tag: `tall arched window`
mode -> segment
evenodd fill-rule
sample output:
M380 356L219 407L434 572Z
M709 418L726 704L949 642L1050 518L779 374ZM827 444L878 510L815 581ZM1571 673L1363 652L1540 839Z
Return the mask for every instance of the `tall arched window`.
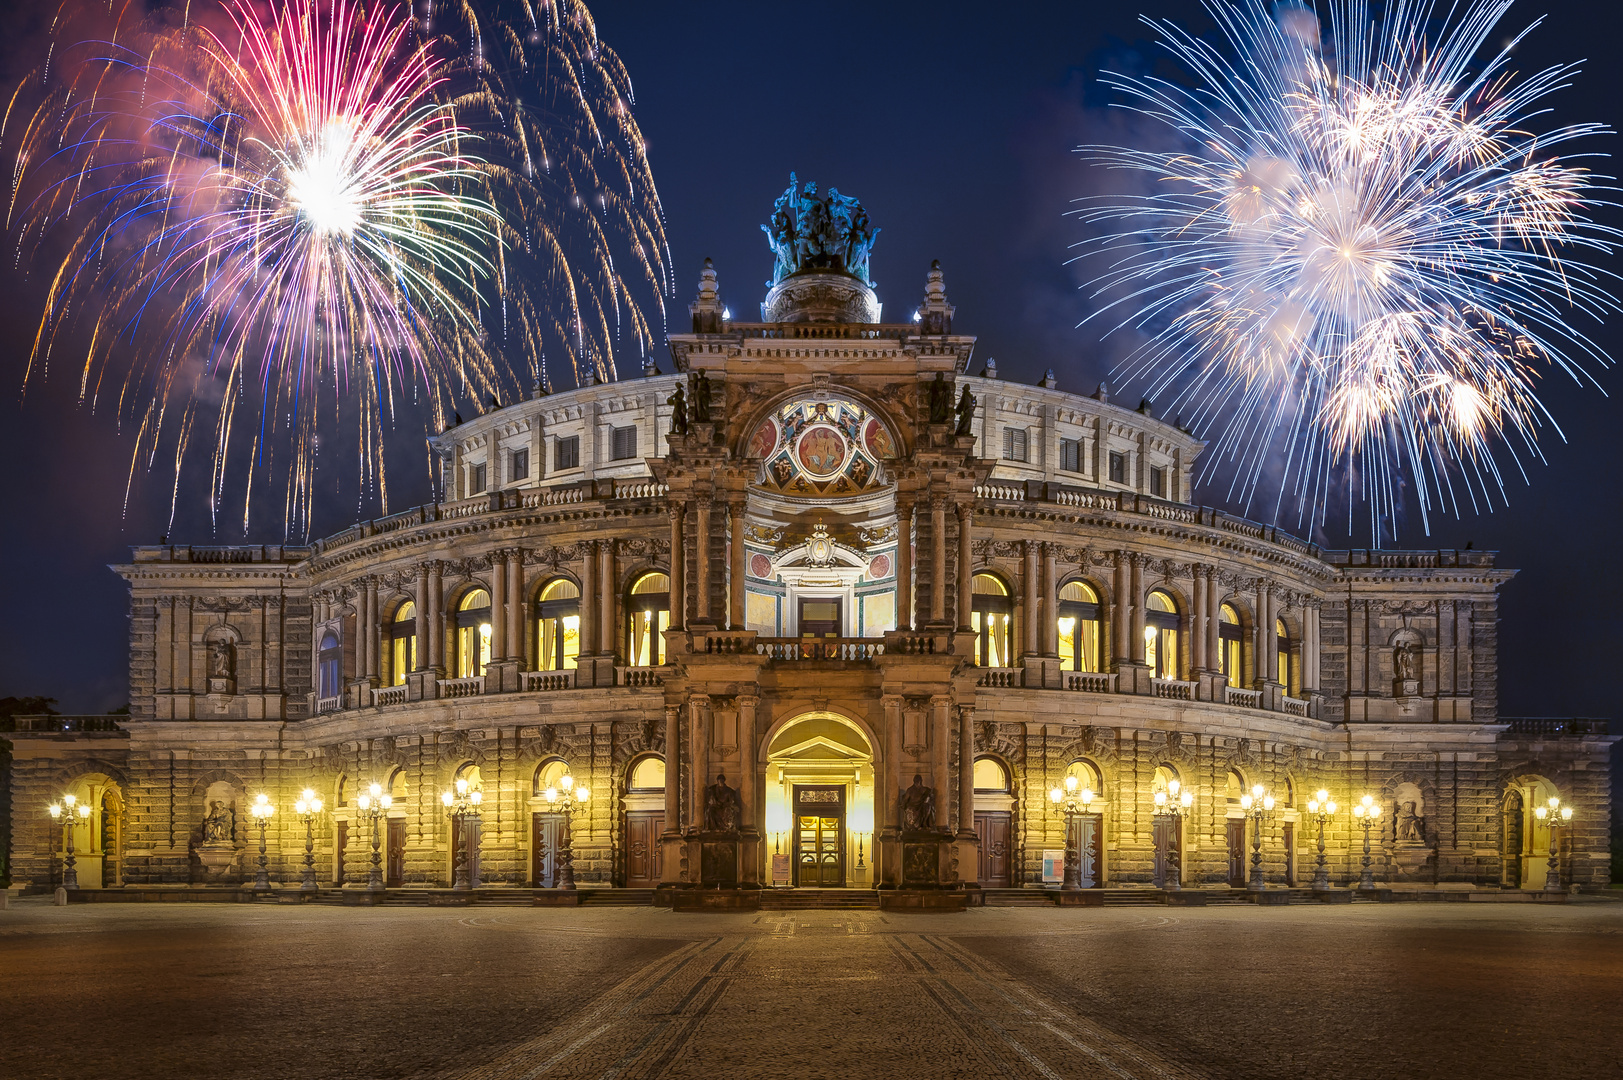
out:
M1244 778L1236 769L1229 769L1225 779L1225 802L1230 809L1239 809L1241 799L1247 790Z
M1097 594L1086 582L1072 581L1063 586L1059 594L1058 611L1058 649L1062 671L1096 672L1100 670L1100 607Z
M1076 776L1078 783L1078 791L1086 790L1092 792L1096 798L1103 798L1102 778L1100 772L1094 765L1087 761L1081 759L1071 762L1066 771L1066 776Z
M1220 669L1229 686L1242 687L1242 659L1243 637L1239 613L1231 604L1224 603L1220 608L1219 627L1219 655Z
M394 802L398 804L403 804L407 796L407 779L405 769L397 767L390 774L385 788Z
M541 591L537 605L537 670L546 671L576 668L580 649L580 591L573 581L563 578L558 578L546 584Z
M1179 632L1180 620L1175 602L1168 594L1158 589L1149 593L1146 604L1144 636L1145 640L1145 662L1154 678L1179 679L1179 655L1180 649Z
M562 758L552 758L539 765L534 775L532 794L540 798L547 789L558 789L560 778L571 772L567 763Z
M972 624L977 640L977 662L984 667L1012 667L1010 654L1012 631L1012 601L1007 588L999 578L991 574L981 573L973 577Z
M468 592L459 603L456 618L456 678L468 678L483 675L491 657L491 603L489 593L480 587Z
M1285 623L1280 618L1276 623L1277 650L1278 654L1277 677L1286 694L1290 694L1293 687L1293 658L1291 650L1291 644Z
M974 760L973 773L973 782L975 791L981 793L1007 793L1010 788L1010 780L1008 772L1001 762L991 757L981 757Z
M318 658L318 698L333 698L339 696L342 691L342 650L338 637L329 631L322 638Z
M651 572L640 576L631 588L626 606L627 616L627 663L632 666L656 666L664 663L665 655L664 631L669 628L671 599L669 578L665 573Z
M387 646L390 663L389 677L391 685L401 685L405 683L408 674L416 668L416 615L414 602L408 600L400 604L395 613L393 620L386 629L389 640Z

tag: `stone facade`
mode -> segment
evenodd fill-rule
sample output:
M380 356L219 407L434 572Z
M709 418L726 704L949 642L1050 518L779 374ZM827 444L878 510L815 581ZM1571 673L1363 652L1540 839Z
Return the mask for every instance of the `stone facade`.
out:
M1608 735L1590 723L1506 721L1497 714L1497 589L1512 575L1482 551L1330 551L1188 500L1199 441L1145 409L970 373L974 338L956 334L939 269L909 324L833 322L880 306L856 278L775 289L769 324L726 320L707 268L689 333L671 338L676 373L531 398L464 423L436 439L443 501L356 526L305 547L139 547L118 571L130 587L130 718L23 720L12 735L13 880L38 888L59 880L62 834L41 809L69 789L99 808L75 833L82 887L251 882L259 840L247 807L262 792L277 806L265 834L272 881L298 883L307 839L291 803L306 788L327 802L312 834L319 883L365 886L374 847L357 795L374 782L394 798L376 839L392 887L450 885L455 839L441 796L464 778L483 798L467 848L480 886L555 885L561 821L543 792L565 770L592 793L569 828L577 882L674 888L717 883L904 886L913 870L949 888L1040 885L1045 854L1067 848L1068 821L1047 796L1070 773L1093 791L1088 880L1113 886L1163 883L1176 849L1185 886L1228 885L1251 855L1238 795L1260 784L1278 801L1261 834L1264 875L1274 885L1309 882L1318 840L1305 803L1321 787L1342 805L1324 835L1334 882L1357 880L1363 836L1346 809L1367 793L1385 809L1371 837L1378 880L1492 889L1542 886L1549 840L1531 810L1552 794L1577 808L1560 853L1563 883L1598 887L1609 880ZM1174 778L1195 797L1178 825L1156 818L1155 794ZM929 829L907 829L901 805L916 776L934 810ZM718 830L713 812L724 774L742 819Z

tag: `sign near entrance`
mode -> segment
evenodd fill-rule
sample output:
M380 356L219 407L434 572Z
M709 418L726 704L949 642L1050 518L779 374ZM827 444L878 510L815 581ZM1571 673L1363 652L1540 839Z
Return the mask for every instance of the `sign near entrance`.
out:
M1065 857L1064 849L1059 850L1045 849L1043 853L1042 872L1042 883L1063 883Z
M775 887L781 887L790 885L790 855L783 853L772 855L771 866L771 884Z

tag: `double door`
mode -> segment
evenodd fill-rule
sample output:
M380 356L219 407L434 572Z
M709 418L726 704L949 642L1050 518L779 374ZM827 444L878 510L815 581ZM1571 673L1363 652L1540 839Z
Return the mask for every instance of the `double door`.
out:
M1226 821L1228 862L1228 882L1231 888L1244 888L1247 883L1246 858L1246 842L1247 818L1231 818Z
M389 888L396 888L404 885L404 874L406 839L406 821L402 819L389 819L386 823L385 885Z
M656 888L661 879L661 851L660 838L664 831L664 810L628 811L626 815L626 863L625 884L626 888Z
M1154 818L1153 831L1155 852L1154 873L1154 885L1158 888L1166 888L1170 884L1181 884L1182 874L1182 859L1180 819L1171 815L1158 815Z
M798 787L794 788L795 806L795 827L793 837L793 853L796 885L800 887L843 887L845 883L845 822L844 789L837 787Z
M977 811L974 816L978 843L978 882L984 888L1010 888L1012 883L1011 853L1012 814L1008 811Z

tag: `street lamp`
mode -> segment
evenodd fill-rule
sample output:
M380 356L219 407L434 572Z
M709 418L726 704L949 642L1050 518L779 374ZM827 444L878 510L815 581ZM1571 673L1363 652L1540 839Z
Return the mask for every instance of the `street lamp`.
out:
M301 892L313 893L318 889L313 854L313 833L314 825L323 810L323 802L312 789L306 788L295 804L295 812L301 822L305 825L307 834L304 861L303 879L301 885Z
M1549 867L1544 888L1544 892L1560 892L1561 888L1559 867L1558 830L1569 825L1573 814L1572 806L1562 806L1559 798L1551 796L1548 801L1548 805L1534 808L1534 814L1538 820L1548 825L1550 837Z
M87 822L92 809L87 803L79 803L75 794L64 794L60 803L51 803L48 809L53 821L59 821L63 824L65 848L62 883L62 888L77 890L78 886L73 841L73 829L76 824Z
M1325 850L1325 827L1337 810L1337 804L1330 798L1327 790L1321 788L1307 803L1309 815L1316 821L1318 833L1318 843L1317 862L1313 887L1317 891L1327 891L1330 887L1328 866Z
M558 876L557 888L564 890L576 889L572 864L572 839L571 812L588 804L590 792L586 785L577 785L572 775L566 773L557 780L558 786L546 788L542 795L549 806L555 806L561 815Z
M483 793L478 789L471 789L468 781L462 777L455 781L455 791L442 792L442 802L452 820L455 834L453 845L453 889L466 890L472 888L466 856L466 849L468 833L467 824L470 818L477 823Z
M1363 890L1374 890L1370 841L1370 831L1377 823L1381 814L1381 807L1371 795L1365 794L1352 809L1353 816L1363 830L1363 844L1362 873L1359 888Z
M1251 818L1253 833L1252 867L1247 886L1247 891L1262 892L1266 889L1262 864L1262 831L1264 823L1274 810L1275 799L1261 784L1253 785L1251 792L1241 796L1240 804L1247 817Z
M1167 865L1163 887L1169 891L1181 890L1181 847L1179 830L1182 814L1192 806L1193 796L1177 779L1169 779L1165 790L1154 791L1155 816L1168 819Z
M381 864L379 824L392 805L392 796L384 792L381 785L374 782L369 787L368 791L359 795L357 801L360 815L371 823L371 861L367 888L369 892L381 892L384 888Z
M864 849L865 839L873 832L873 810L871 804L859 803L854 808L851 819L851 827L858 837L859 849L857 869L864 869Z
M1073 823L1079 815L1088 813L1088 806L1096 795L1090 788L1080 787L1078 778L1073 774L1069 774L1064 778L1063 787L1056 785L1049 793L1051 802L1065 814L1066 843L1065 848L1066 856L1064 878L1061 891L1077 891L1081 890L1079 869L1080 853L1072 843Z
M274 813L274 807L265 793L259 793L248 811L256 820L259 831L259 844L258 867L253 888L256 891L269 891L271 887L269 880L266 835L268 820Z

